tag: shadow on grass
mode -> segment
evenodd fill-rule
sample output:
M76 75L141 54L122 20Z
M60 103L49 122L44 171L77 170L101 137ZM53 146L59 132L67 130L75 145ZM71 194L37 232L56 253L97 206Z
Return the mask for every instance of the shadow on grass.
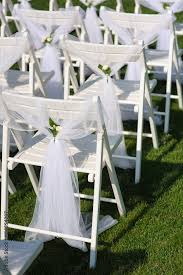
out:
M112 252L109 248L98 252L98 257L97 268L94 270L90 270L88 262L89 253L85 254L67 246L61 241L56 240L46 244L43 251L26 274L27 275L51 275L49 274L58 275L62 274L67 275L84 275L101 274L99 275L108 274L112 274L113 271L116 274L124 274L131 272L141 265L147 261L147 251L140 249L125 251L121 253ZM71 257L66 257L69 253Z

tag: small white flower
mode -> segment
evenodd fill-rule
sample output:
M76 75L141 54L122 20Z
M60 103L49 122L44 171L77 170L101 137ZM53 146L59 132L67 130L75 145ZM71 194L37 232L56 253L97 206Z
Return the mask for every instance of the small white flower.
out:
M42 39L42 43L46 43L45 42L47 38L48 37L43 37Z
M61 131L62 127L60 126L56 126L55 128L58 133Z
M47 38L46 42L49 43L51 43L53 39L52 37L47 37Z
M102 69L105 71L109 69L109 66L107 65L103 65Z
M42 39L42 43L45 43L43 44L47 43L51 43L53 39L51 36L47 36Z

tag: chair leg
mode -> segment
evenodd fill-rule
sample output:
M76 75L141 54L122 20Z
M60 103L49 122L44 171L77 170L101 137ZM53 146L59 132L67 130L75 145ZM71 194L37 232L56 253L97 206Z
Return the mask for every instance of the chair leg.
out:
M36 194L37 196L38 194L38 187L39 183L35 172L33 166L26 164L25 163L25 167L29 176L31 182L34 190ZM18 149L19 149L20 151L23 146L24 142L22 136L16 131L12 131L12 134L13 136Z
M119 183L116 172L112 159L112 157L110 153L110 149L108 141L106 137L106 133L104 134L105 142L105 160L109 175L113 191L114 195L114 196L116 200L117 205L120 216L124 216L126 214L126 210L125 206L121 192L121 190L119 184Z
M176 73L176 84L178 99L179 108L182 109L183 109L183 103L182 88L181 80L180 75L180 66L176 55L174 52L174 62Z
M164 132L167 133L169 132L169 128L170 114L171 97L172 80L172 61L168 69L167 76L166 93L165 111L165 117L164 128Z
M30 165L25 164L25 167L31 182L34 190L36 194L37 196L38 194L38 188L39 184L34 168Z
M97 256L97 252L98 232L98 224L100 209L100 195L101 189L102 175L102 171L103 151L103 135L98 134L97 137L97 153L96 168L96 172L94 188L93 208L92 223L91 237L90 256L90 268L95 268L96 266Z
M16 191L16 189L13 183L10 178L9 176L8 181L8 192L9 190L10 194L14 194Z
M9 148L9 143L10 135L9 130L7 126L3 125L3 137L2 156L2 168L1 187L1 240L5 240L7 237L7 233L8 213L8 180L9 174L8 165L7 160L8 162Z
M10 194L14 194L16 192L16 188L10 178L9 176L8 181L8 192L9 190ZM0 167L1 171L0 169L0 175L2 179L2 163L0 160Z
M152 137L153 146L156 150L159 146L158 137L156 123L155 125L155 120L153 110L153 106L149 91L149 88L146 80L146 85L145 96L147 103L147 105L146 105L148 109L149 117L149 121Z
M144 93L142 93L140 99L138 111L138 116L137 131L137 135L136 152L136 160L135 177L135 182L136 184L140 182L141 173L141 169L142 151L142 145L143 127L143 121L144 103Z

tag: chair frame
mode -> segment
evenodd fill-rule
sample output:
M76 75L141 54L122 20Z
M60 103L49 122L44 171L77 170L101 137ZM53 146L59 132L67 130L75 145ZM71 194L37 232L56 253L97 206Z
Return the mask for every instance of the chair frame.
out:
M17 166L16 157L12 158L9 157L10 135L10 130L7 122L3 122L3 149L2 153L3 157L2 162L2 174L1 197L1 239L3 240L7 238L8 228L12 228L25 231L36 232L57 237L79 240L90 244L90 268L95 268L97 259L98 226L100 207L100 201L103 201L117 204L117 206L120 216L125 215L126 211L121 193L119 184L115 169L112 160L112 156L104 121L100 101L97 97L93 99L96 102L99 121L96 131L96 154L95 173L94 196L90 196L81 194L81 198L93 200L93 208L92 225L91 238L81 237L63 234L57 232L47 231L14 224L8 223L8 225L4 225L4 220L8 213L8 199L7 178L9 174L9 167L13 168ZM51 113L52 117L58 116L58 111L65 119L70 113L74 114L74 112L78 113L79 107L81 106L81 102L77 102L60 100L55 100L43 98L38 99L46 102L48 108ZM3 95L8 108L14 108L15 105L30 111L33 113L38 112L37 98L18 95L12 95L9 93L4 92ZM105 161L109 175L115 199L105 198L101 198L101 187L102 175L103 161ZM119 145L121 137L119 137L118 141L115 145L115 149ZM35 161L31 164L41 166ZM72 168L78 172L80 168ZM82 167L82 172L84 172Z
M124 156L126 157L118 156L114 155L114 157L128 159L136 162L135 169L135 183L139 183L141 176L141 171L142 149L142 140L143 136L152 138L154 148L158 149L158 138L156 126L155 124L151 97L149 91L150 91L149 82L144 53L143 49L140 58L142 62L142 66L144 65L141 73L141 77L139 93L139 103L137 104L128 100L118 100L121 107L124 105L129 104L134 105L138 105L138 114L137 133L133 132L125 131L122 132L123 137L126 136L137 136L136 151L136 157ZM70 97L70 81L72 82L72 86L74 90L74 94L78 94L79 86L76 76L69 54L69 52L65 45L63 50L65 58L65 72L64 77L65 81L64 90L64 97L67 101L69 99L73 100L76 98L71 95ZM143 124L144 104L146 101L147 105L147 111L149 116L149 120L151 132L150 135L148 132L147 134L143 133ZM110 54L112 55L112 51L113 47L116 48L121 48L121 56L123 51L123 47L127 49L127 46L105 45L100 45L94 44L94 47L109 47ZM89 43L82 42L82 45L86 45L86 51L87 49L87 44L91 52L91 47ZM86 98L82 96L82 92L79 93L79 98L84 100ZM64 43L64 37L61 43L61 47ZM96 95L98 91L94 92L94 95ZM119 56L120 61L120 53ZM73 46L74 48L74 43Z

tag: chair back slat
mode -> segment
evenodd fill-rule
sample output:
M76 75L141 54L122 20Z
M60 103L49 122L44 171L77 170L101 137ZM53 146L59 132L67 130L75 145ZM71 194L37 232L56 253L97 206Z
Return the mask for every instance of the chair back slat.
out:
M21 114L22 113L28 114L39 118L42 112L46 111L50 118L57 120L60 119L72 120L77 118L81 115L81 110L85 110L86 102L78 100L76 101L66 100L68 101L62 100L51 99L40 97L33 97L21 95L13 94L9 92L3 92L3 101L5 102L8 112L12 113L13 112L17 113L17 110L21 110ZM96 104L93 104L88 113L88 119L95 122L98 120L97 107L99 103L99 99L95 98ZM99 120L103 121L103 118L99 119ZM96 125L95 123L92 125Z
M19 10L25 18L32 21L34 23L42 25L51 26L49 27L55 26L59 26L71 21L73 22L73 25L77 25L81 24L81 17L78 9L77 8L73 8L75 9L69 10L64 9L57 11L47 11L43 10L25 9L21 9Z
M108 10L103 7L102 6L101 11L106 13L113 22L113 23L118 25L120 27L132 29L134 28L144 30L142 29L153 28L157 27L157 30L162 27L166 26L166 28L171 28L172 24L172 20L170 19L170 15L166 14L139 14L129 13L117 12Z
M69 55L74 55L81 58L81 60L83 56L85 62L86 57L88 59L88 63L101 64L108 64L123 63L124 58L125 60L125 64L129 62L134 62L140 58L142 51L142 46L140 45L112 45L94 44L92 43L74 41L74 40L65 39L62 43L64 50L66 50Z

